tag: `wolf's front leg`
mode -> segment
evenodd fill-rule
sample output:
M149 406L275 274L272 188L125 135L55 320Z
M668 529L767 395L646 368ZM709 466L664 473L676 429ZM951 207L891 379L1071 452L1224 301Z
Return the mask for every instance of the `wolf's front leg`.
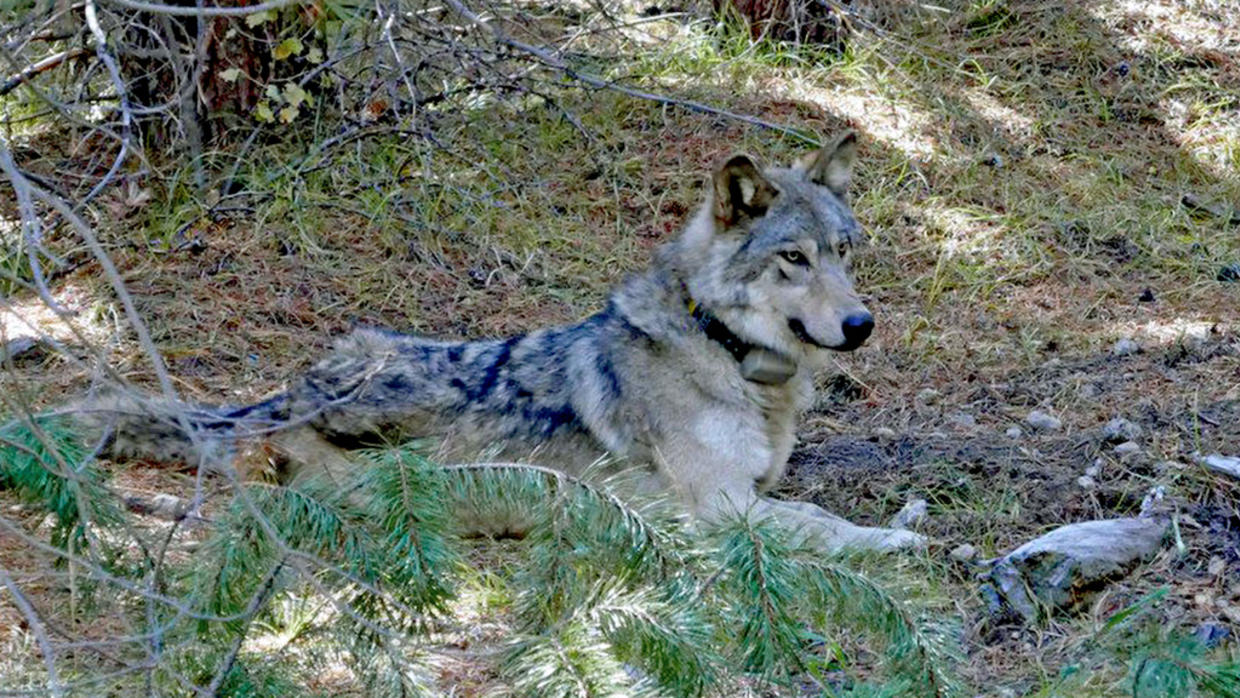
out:
M760 495L755 497L750 509L754 515L767 515L794 530L798 536L829 551L846 549L883 551L924 548L927 542L925 536L908 530L860 526L832 514L812 503L775 500Z
M746 421L727 414L714 413L700 415L698 420L663 441L657 449L661 469L674 484L680 497L696 517L714 523L734 514L774 519L801 539L828 551L847 549L890 550L925 547L926 538L912 531L859 526L809 503L781 501L762 496L758 490L768 472L772 451L765 443L765 436L747 425Z

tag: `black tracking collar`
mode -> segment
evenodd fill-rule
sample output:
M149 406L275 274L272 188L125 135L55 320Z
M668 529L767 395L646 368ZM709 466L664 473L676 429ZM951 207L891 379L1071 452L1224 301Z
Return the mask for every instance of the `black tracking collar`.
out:
M738 363L743 361L748 353L757 346L742 339L730 330L725 324L694 301L690 300L688 304L691 315L708 338L719 344L729 352Z
M738 363L741 375L745 380L759 384L775 386L785 384L797 371L797 366L791 360L763 347L747 342L736 335L721 321L690 299L688 303L688 308L693 319L706 336L726 349Z

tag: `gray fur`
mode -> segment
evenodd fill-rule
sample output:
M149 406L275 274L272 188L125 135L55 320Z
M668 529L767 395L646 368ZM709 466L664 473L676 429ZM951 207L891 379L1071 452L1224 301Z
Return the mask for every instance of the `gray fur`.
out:
M707 199L680 237L659 250L651 268L616 287L603 311L575 325L547 329L503 340L446 342L366 328L338 340L329 355L277 397L243 409L194 407L192 440L170 410L139 404L112 405L113 452L202 461L231 457L233 440L256 427L275 451L298 467L333 471L350 466L347 449L378 442L431 436L443 443L439 457L449 462L485 457L539 463L578 476L604 455L643 474L643 488L676 495L690 513L709 520L735 510L774 516L825 547L892 548L923 544L916 533L859 527L806 503L776 501L760 495L781 477L795 440L796 417L812 402L813 370L830 347L848 348L841 322L865 312L848 274L848 252L862 237L845 197L856 140L848 136L791 168L762 168L745 155L731 158L715 172ZM690 311L691 303L704 309L744 345L789 368L789 379L769 385L744 379L736 354L706 332Z

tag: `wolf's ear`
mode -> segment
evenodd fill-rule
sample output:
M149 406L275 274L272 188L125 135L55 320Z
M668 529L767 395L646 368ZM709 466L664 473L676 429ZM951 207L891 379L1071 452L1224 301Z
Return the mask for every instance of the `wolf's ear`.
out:
M755 218L764 214L777 193L773 185L763 176L757 163L749 155L739 154L729 158L716 170L713 176L715 214L717 219L729 226L746 217Z
M852 168L856 154L856 132L848 131L836 139L832 144L805 158L798 166L805 171L807 176L813 183L825 186L835 194L842 197L846 195L851 180Z

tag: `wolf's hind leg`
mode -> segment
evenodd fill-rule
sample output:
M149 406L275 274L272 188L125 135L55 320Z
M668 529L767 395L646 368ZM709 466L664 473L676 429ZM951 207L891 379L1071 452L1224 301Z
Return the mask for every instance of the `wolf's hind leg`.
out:
M319 477L343 487L354 481L360 465L346 450L329 442L324 436L309 426L305 426L278 433L270 441L271 446L283 460L282 471L278 478L290 484L310 477Z

